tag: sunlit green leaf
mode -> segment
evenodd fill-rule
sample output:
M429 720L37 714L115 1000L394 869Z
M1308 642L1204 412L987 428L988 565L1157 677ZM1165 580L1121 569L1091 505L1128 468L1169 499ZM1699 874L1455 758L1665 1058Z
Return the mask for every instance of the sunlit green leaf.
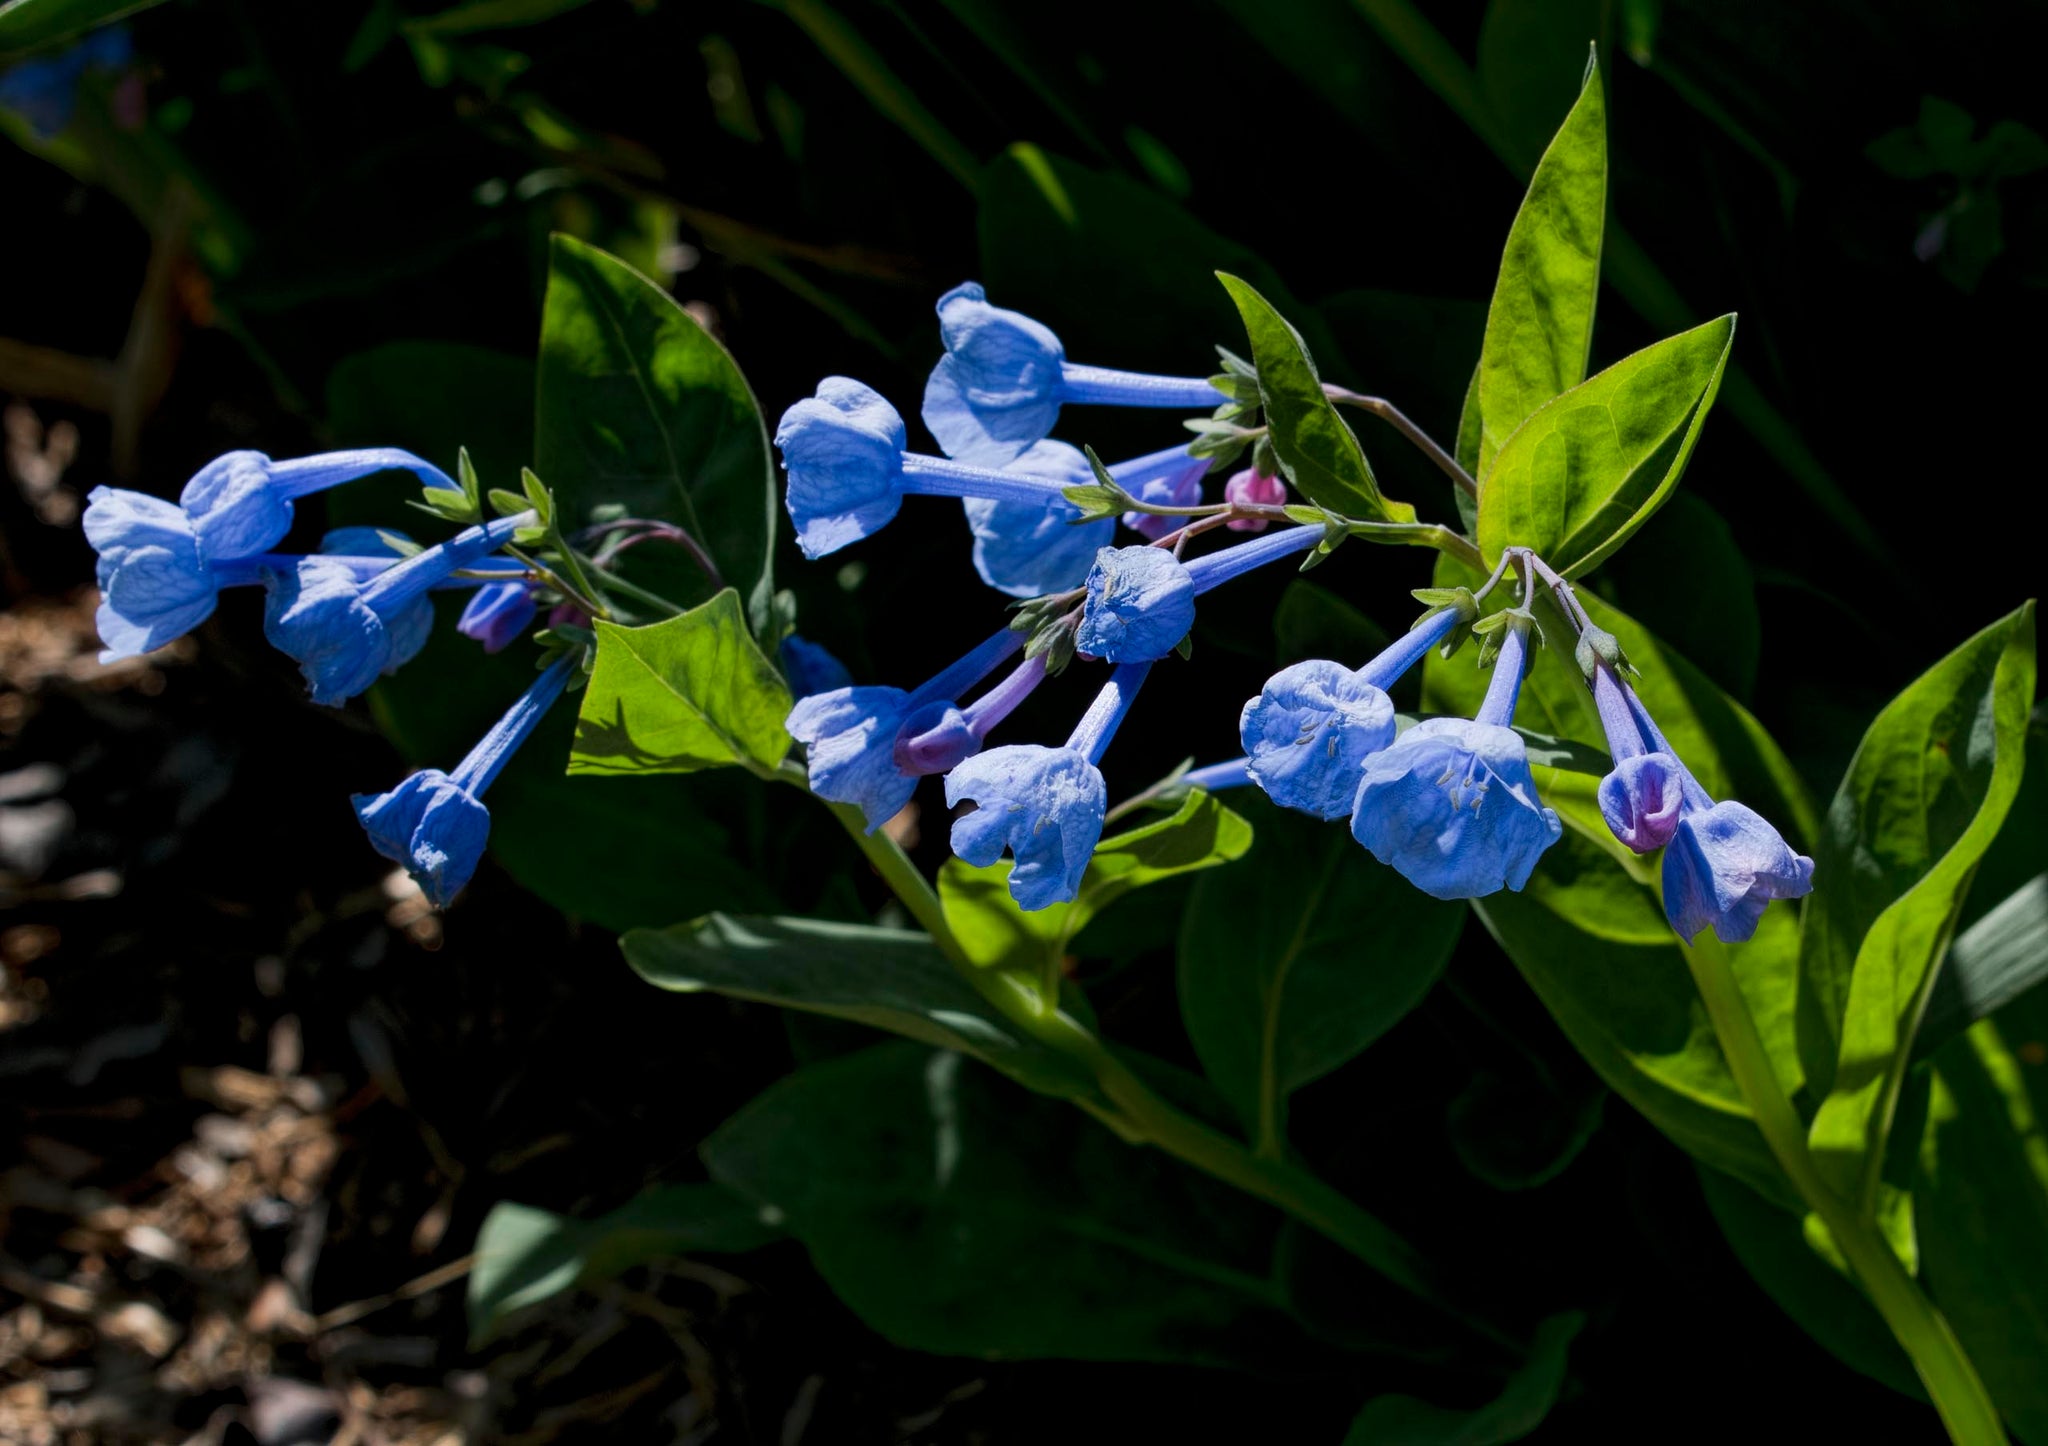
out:
M574 774L682 773L731 764L771 770L789 750L791 740L783 725L793 702L786 683L748 631L735 590L727 589L692 611L659 623L633 629L598 620L596 664L580 704L576 743L568 768Z
M1807 908L1801 959L1799 1049L1817 1093L1826 1094L1809 1131L1818 1166L1846 1197L1868 1201L1876 1190L1873 1161L1881 1156L1917 1028L1977 865L1993 842L2019 789L2035 683L2034 614L2031 602L1967 641L1893 700L1870 727L1832 804L1816 856L1815 892Z
M1481 479L1478 540L1489 562L1513 545L1530 547L1567 577L1588 572L1646 522L1677 484L1717 392L1734 339L1734 318L1727 315L1642 350L1546 402L1504 441Z
M660 287L616 258L565 235L553 237L536 388L533 468L556 490L566 533L581 529L597 505L622 504L632 516L667 520L687 529L708 551L726 582L740 591L748 620L757 631L765 628L773 593L771 562L779 489L760 409L726 349ZM682 604L708 598L717 588L684 549L659 543L635 548L623 564L637 582Z
M1322 381L1299 333L1252 287L1233 275L1219 276L1237 307L1251 342L1270 439L1284 475L1305 497L1333 511L1359 519L1405 521L1414 519L1413 507L1384 500L1359 442L1323 391Z

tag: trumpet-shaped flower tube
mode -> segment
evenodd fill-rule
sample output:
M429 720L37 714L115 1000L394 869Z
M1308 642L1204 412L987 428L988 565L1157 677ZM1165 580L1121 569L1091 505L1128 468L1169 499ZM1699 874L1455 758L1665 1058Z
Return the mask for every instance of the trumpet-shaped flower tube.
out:
M898 741L908 731L915 737L947 728L947 709L959 711L955 701L1023 645L1023 634L1006 628L912 691L883 686L845 686L804 697L793 707L785 726L806 748L810 788L822 798L861 807L870 834L901 810L913 795L918 778L925 774L922 758L942 756L942 741L936 736L904 761L898 760Z
M442 908L471 880L488 840L490 816L481 796L562 693L577 662L573 655L566 654L551 664L450 774L433 768L416 772L386 794L355 794L352 801L358 818L377 852L406 868L431 903Z
M815 559L875 533L894 518L906 494L960 497L1028 505L1036 516L1052 505L1065 505L1062 488L1070 483L904 451L908 436L899 413L873 389L846 377L828 377L819 384L816 395L792 405L783 415L775 436L788 475L784 501L804 556Z
M1561 821L1537 797L1523 742L1510 726L1527 658L1527 628L1511 623L1503 639L1487 695L1474 719L1433 719L1417 724L1367 760L1352 811L1353 836L1382 862L1393 867L1424 892L1441 899L1473 898L1525 886L1541 854L1561 836Z
M1008 745L977 754L958 765L946 776L945 791L949 806L972 800L976 807L954 819L950 845L962 859L979 867L995 864L1007 850L1014 858L1008 888L1021 909L1035 910L1074 900L1102 829L1107 805L1107 789L1098 765L1150 668L1149 662L1118 666L1064 746Z
M1598 660L1590 685L1615 767L1598 785L1596 796L1603 818L1616 838L1635 853L1649 854L1669 843L1680 822L1686 783L1698 788L1672 754L1648 744L1629 705L1626 688L1608 661Z
M265 632L272 644L298 661L314 702L337 706L367 689L380 674L393 671L419 652L433 621L425 593L487 558L537 515L529 511L468 529L449 540L407 558L364 582L343 559L314 556L268 571Z
M1111 476L1142 502L1157 506L1192 507L1202 503L1202 483L1209 469L1208 459L1190 455L1191 444L1184 444L1110 467ZM1189 519L1131 511L1121 517L1126 526L1155 541L1184 525Z
M521 636L534 619L538 610L533 586L524 579L484 584L475 592L458 620L457 631L481 644L486 653L498 653Z
M944 294L937 307L946 352L929 376L921 412L926 425L948 456L1001 453L1014 458L1051 433L1064 403L1209 410L1226 400L1205 378L1179 378L1082 366L1067 361L1061 341L1048 327L1022 314L991 305L981 284L969 281Z
M453 488L455 484L430 464L400 449L380 448L332 453L280 462L253 451L230 452L210 462L189 480L177 503L126 489L98 487L90 493L82 527L98 556L96 574L103 600L96 618L108 662L153 650L198 626L212 613L220 588L257 581L261 570L239 565L261 560L290 531L294 499L384 470L410 470L431 484Z

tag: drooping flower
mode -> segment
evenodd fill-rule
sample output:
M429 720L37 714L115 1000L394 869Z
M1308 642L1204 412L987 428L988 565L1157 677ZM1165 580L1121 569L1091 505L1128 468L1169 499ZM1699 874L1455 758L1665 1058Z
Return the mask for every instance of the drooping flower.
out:
M783 670L793 696L798 699L832 690L852 686L852 677L845 665L827 649L793 632L783 639L778 652Z
M974 563L983 581L1013 597L1028 598L1070 589L1083 583L1099 550L1113 540L1116 520L1109 518L1080 523L1081 510L1060 494L1041 504L969 498L962 503L975 538ZM1163 505L1189 505L1198 501L1205 461L1190 457L1185 445L1108 465L1110 478L1140 499ZM1050 481L1060 488L1093 483L1095 475L1081 451L1063 442L1039 441L1007 465L994 461L1006 472ZM1123 519L1149 536L1158 537L1187 520L1128 512ZM984 454L970 453L956 459L974 465L992 465Z
M1068 362L1058 337L1042 324L1019 313L989 305L982 285L969 281L944 294L937 307L946 352L929 376L921 412L926 425L950 457L978 453L987 461L991 448L1015 458L1052 432L1064 402L1202 410L1216 407L1224 398L1203 378L1177 378L1082 366Z
M1057 491L1037 502L969 497L961 503L974 539L973 560L977 572L988 585L1012 597L1029 598L1073 588L1083 580L1097 551L1114 537L1115 521L1109 518L1079 524L1082 511ZM1008 464L1011 472L1053 483L1056 489L1092 482L1093 474L1083 453L1068 444L1049 440L1038 442Z
M1283 506L1289 497L1286 485L1278 476L1263 474L1248 468L1235 474L1226 482L1224 492L1226 500L1237 505ZM1243 532L1262 532L1271 524L1268 518L1250 517L1234 519L1225 525L1231 530Z
M1324 535L1319 527L1292 527L1257 540L1209 552L1183 565L1164 547L1140 546L1102 549L1087 577L1083 617L1074 637L1079 653L1113 662L1153 661L1166 655L1185 637L1195 617L1194 597L1264 564L1313 546Z
M950 835L953 852L972 865L988 867L1008 851L1014 858L1008 889L1021 909L1036 910L1074 899L1102 829L1108 796L1098 764L1151 666L1147 662L1118 665L1064 746L1010 745L987 750L961 763L946 776L945 793L949 807L971 800L977 807L955 818Z
M813 560L875 533L895 517L905 494L946 496L1028 504L1036 515L1052 504L1064 504L1063 483L904 451L907 435L901 417L885 399L864 384L845 377L828 377L819 384L816 395L792 405L783 415L775 436L787 473L785 504L805 556Z
M1730 800L1699 809L1686 806L1665 853L1662 874L1665 908L1673 928L1689 943L1710 926L1723 942L1738 943L1752 938L1767 902L1804 896L1812 889L1813 860L1795 852L1769 822L1743 804Z
M1622 710L1645 751L1617 764L1612 808L1608 780L1603 780L1599 796L1604 817L1626 844L1619 824L1634 824L1647 814L1653 821L1651 837L1672 809L1663 802L1667 791L1676 793L1676 823L1669 824L1662 870L1663 903L1672 928L1689 943L1710 926L1721 941L1740 944L1753 936L1767 902L1804 896L1812 890L1813 859L1797 853L1768 821L1747 806L1731 800L1715 801L1685 766L1633 690L1601 661L1594 674L1595 697L1612 746L1618 733L1627 742ZM1647 773L1643 759L1657 759L1654 799L1640 777L1624 774L1630 761ZM1613 689L1603 700L1602 669Z
M1473 720L1442 718L1419 723L1367 758L1352 811L1353 836L1382 862L1393 867L1424 892L1441 899L1473 898L1525 886L1539 858L1561 835L1560 820L1537 796L1523 741L1510 725L1527 659L1527 623L1507 624L1487 694Z
M1187 568L1165 548L1144 545L1100 550L1087 576L1083 617L1075 636L1075 649L1084 654L1117 663L1152 661L1166 655L1186 636L1195 618L1194 584Z
M265 632L272 644L298 661L314 702L337 706L367 689L381 673L393 671L419 652L432 625L432 613L424 594L487 557L537 517L528 511L468 529L449 540L407 558L364 581L346 559L318 556L295 559L290 566L268 569Z
M1329 660L1308 660L1280 670L1243 709L1239 726L1251 777L1276 803L1328 820L1348 815L1353 809L1366 760L1393 742L1396 732L1395 710L1386 690L1422 656L1477 614L1474 606L1461 603L1431 610L1410 632L1355 671Z
M260 571L234 565L262 558L289 532L295 498L384 470L411 470L434 486L455 486L441 471L408 452L386 448L333 453L281 462L251 451L230 452L208 464L186 484L178 504L127 489L97 487L90 494L82 527L98 555L97 579L103 597L97 620L105 648L103 662L151 651L192 629L212 614L219 588L256 581Z
M1023 634L1005 628L912 691L883 686L844 686L800 698L785 722L790 733L806 746L808 776L812 791L825 799L861 807L870 834L901 810L914 793L918 778L928 771L918 759L942 755L939 738L928 740L921 752L898 761L898 742L915 723L913 738L944 728L947 708L959 711L955 701L1023 645Z
M432 768L414 773L387 793L353 795L354 809L375 850L406 868L433 905L444 908L472 877L488 840L490 816L481 796L562 693L577 662L574 654L564 654L546 669L450 774Z
M533 584L523 580L486 583L477 589L457 621L457 632L482 644L485 652L494 654L502 650L522 635L535 618L538 608Z

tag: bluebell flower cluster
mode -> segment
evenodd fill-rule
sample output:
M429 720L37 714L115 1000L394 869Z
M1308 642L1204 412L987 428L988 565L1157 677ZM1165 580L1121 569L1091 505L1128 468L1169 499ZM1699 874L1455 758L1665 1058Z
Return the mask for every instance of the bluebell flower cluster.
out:
M820 557L871 535L894 519L907 495L962 498L978 575L995 590L1026 601L1019 626L1003 630L913 690L850 683L801 688L787 728L805 748L810 786L827 800L857 808L871 833L910 803L920 778L942 774L948 806L973 805L951 827L954 852L977 865L1012 857L1009 888L1021 906L1033 910L1074 899L1108 809L1101 760L1150 666L1186 640L1199 595L1257 567L1305 552L1325 537L1320 525L1288 525L1268 535L1182 560L1189 518L1133 509L1120 519L1145 542L1115 546L1116 515L1087 516L1067 492L1103 481L1081 450L1048 437L1066 403L1212 411L1227 400L1208 379L1165 377L1070 364L1057 337L1040 322L990 305L981 286L970 282L948 293L938 306L945 352L930 377L921 415L944 455L911 452L904 419L886 399L856 380L831 376L785 413L775 434L787 475L785 503L806 556ZM989 744L990 733L1070 655L1114 665L1111 677L1064 745ZM1108 481L1140 507L1198 509L1210 462L1185 443L1102 467ZM1190 787L1242 786L1250 777L1242 759L1188 776ZM1276 483L1241 500L1277 512L1286 491ZM1021 651L1026 655L970 702L967 697Z
M331 531L313 554L278 551L294 521L294 501L331 487L391 469L410 471L433 489L461 496L463 490L440 469L402 449L371 448L279 461L252 451L228 452L193 475L176 503L136 491L101 487L91 492L83 529L96 552L104 662L161 648L205 622L228 587L262 587L267 640L299 664L313 702L338 706L412 659L426 643L435 619L431 591L473 590L457 629L495 653L530 628L547 593L532 564L500 552L539 516L533 510L470 526L444 542L423 548L400 533L362 526ZM356 811L377 850L407 868L433 903L444 906L474 873L489 831L482 793L570 682L582 654L563 652L452 774L422 770L387 794L357 796Z

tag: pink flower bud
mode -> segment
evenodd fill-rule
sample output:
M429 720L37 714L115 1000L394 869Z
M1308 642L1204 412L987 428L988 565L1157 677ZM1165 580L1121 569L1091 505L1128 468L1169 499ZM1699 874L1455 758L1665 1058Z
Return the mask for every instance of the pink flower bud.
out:
M1287 485L1277 476L1261 474L1254 469L1247 469L1232 476L1224 487L1225 500L1238 505L1284 505L1288 499ZM1270 524L1266 518L1240 518L1226 524L1229 530L1244 532L1262 531Z

